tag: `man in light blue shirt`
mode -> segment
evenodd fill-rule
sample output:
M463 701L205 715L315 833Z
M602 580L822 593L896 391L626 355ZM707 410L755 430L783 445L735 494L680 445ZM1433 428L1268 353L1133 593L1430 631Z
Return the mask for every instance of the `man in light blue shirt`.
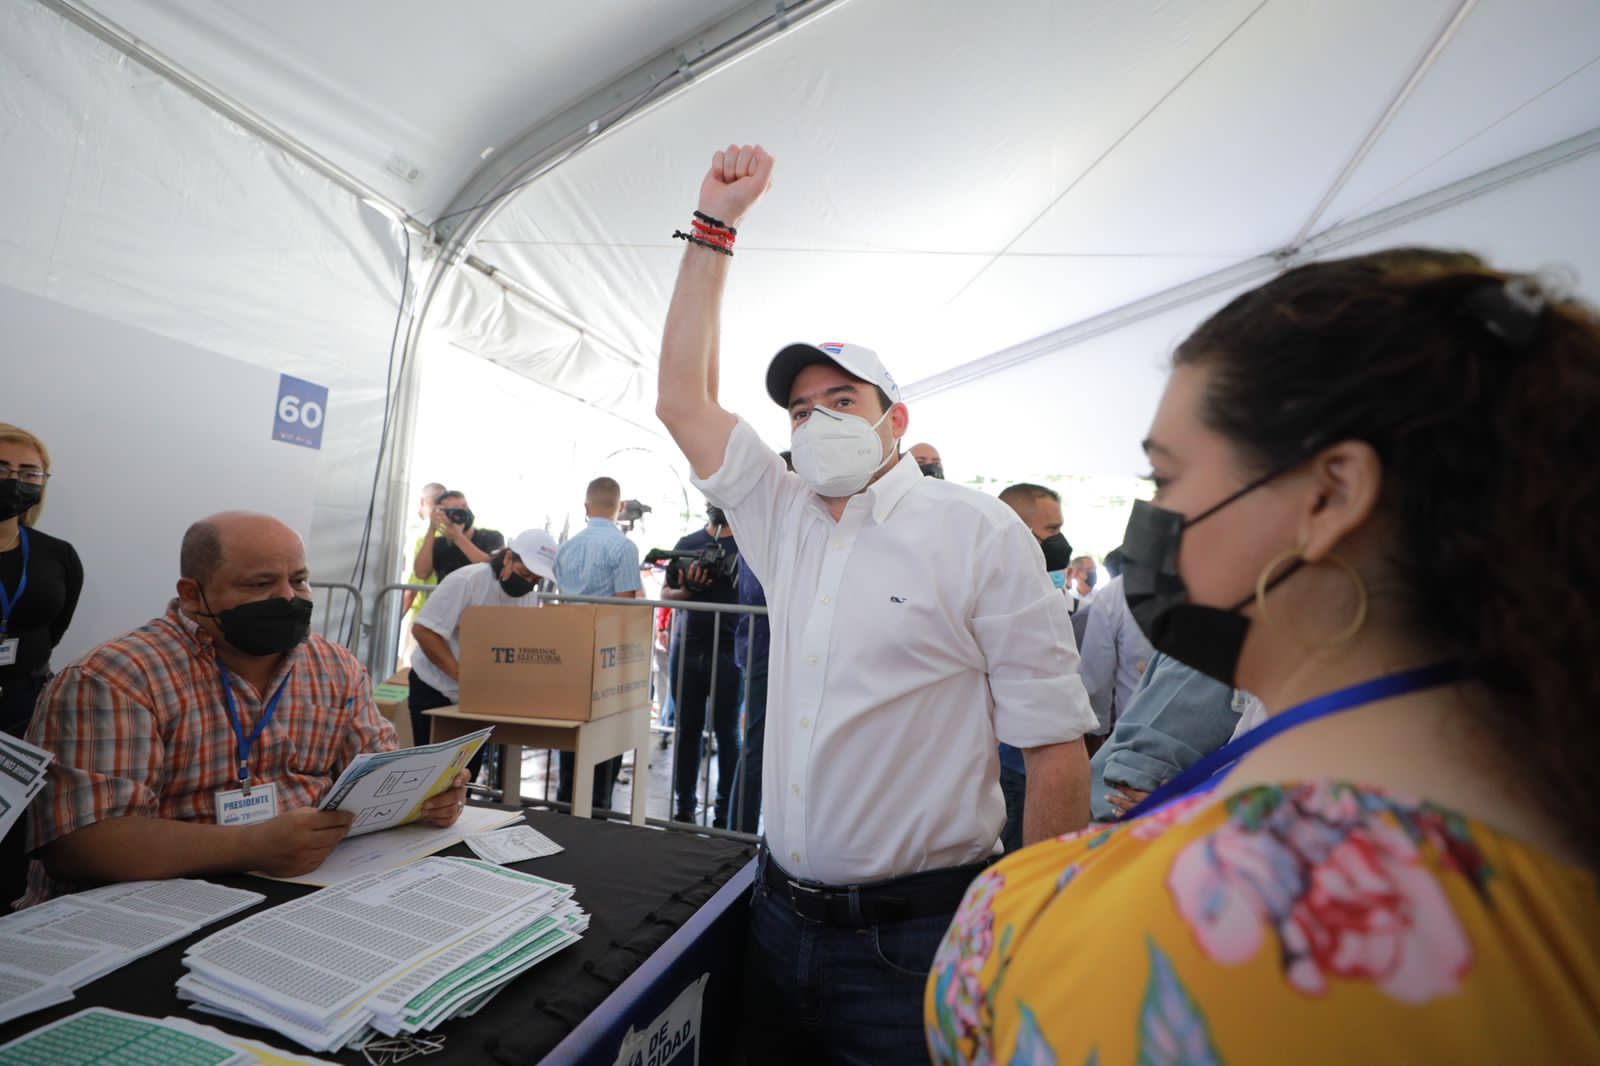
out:
M1240 711L1251 698L1177 661L1158 653L1152 659L1133 698L1119 719L1109 741L1097 751L1091 762L1091 811L1095 821L1111 821L1119 818L1156 788L1228 741L1240 722Z
M1154 653L1153 649L1130 614L1122 587L1122 580L1119 574L1096 595L1080 647L1080 675L1099 723L1098 734L1107 737L1114 731L1117 721L1129 706Z
M598 477L588 484L585 499L586 527L560 547L556 562L556 578L561 592L573 595L637 598L642 592L639 550L616 525L622 499L619 483L608 477ZM622 762L619 757L596 769L593 788L593 804L596 810L611 808L613 787ZM557 801L570 803L576 758L570 752L561 752Z

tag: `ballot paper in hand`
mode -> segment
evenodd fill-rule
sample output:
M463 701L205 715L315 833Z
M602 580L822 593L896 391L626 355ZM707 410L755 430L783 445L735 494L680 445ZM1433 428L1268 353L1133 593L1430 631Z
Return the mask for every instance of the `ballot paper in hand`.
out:
M426 800L448 789L455 777L493 732L489 727L448 741L385 752L360 754L347 766L321 803L319 809L351 811L356 817L347 835L356 836L416 821Z

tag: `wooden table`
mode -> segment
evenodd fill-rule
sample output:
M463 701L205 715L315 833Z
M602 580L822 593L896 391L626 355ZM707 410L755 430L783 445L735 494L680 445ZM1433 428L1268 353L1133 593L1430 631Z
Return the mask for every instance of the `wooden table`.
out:
M588 721L467 713L455 704L424 712L432 718L431 742L453 739L489 726L494 729L489 741L502 746L502 766L512 771L505 782L504 804L521 805L521 748L528 747L574 752L576 762L571 814L587 819L593 811L592 784L596 765L633 749L635 759L630 818L633 825L645 825L648 785L649 705Z

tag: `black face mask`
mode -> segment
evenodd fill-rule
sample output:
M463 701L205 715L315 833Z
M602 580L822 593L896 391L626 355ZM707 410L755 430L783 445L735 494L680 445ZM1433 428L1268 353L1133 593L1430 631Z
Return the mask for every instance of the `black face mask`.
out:
M525 577L513 570L509 576L496 578L505 595L515 598L524 597L539 587L539 579ZM504 549L491 556L490 563L497 575L503 570L509 549Z
M1182 533L1282 473L1276 471L1250 484L1188 521L1180 514L1145 501L1135 501L1123 543L1123 591L1133 619L1155 649L1231 687L1235 684L1237 666L1251 620L1240 612L1255 599L1254 593L1227 609L1191 604L1187 588L1177 569ZM1267 584L1269 590L1295 572L1301 564L1297 562Z
M1039 542L1044 555L1046 571L1059 571L1068 568L1072 558L1072 548L1064 534L1058 532Z
M308 638L314 607L313 601L303 597L273 598L249 602L217 613L211 612L202 590L202 599L210 616L218 623L225 641L240 652L254 657L287 653Z
M924 464L919 464L921 473L925 476L943 480L945 476L941 461L935 461Z
M42 486L27 484L14 477L0 482L0 522L21 515L38 503L43 491Z

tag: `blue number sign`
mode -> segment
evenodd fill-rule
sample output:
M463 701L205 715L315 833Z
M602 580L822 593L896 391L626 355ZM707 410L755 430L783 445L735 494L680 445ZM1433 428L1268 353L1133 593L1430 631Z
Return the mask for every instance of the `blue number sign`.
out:
M280 376L280 382L273 433L274 440L320 450L328 395L328 388L284 374Z

